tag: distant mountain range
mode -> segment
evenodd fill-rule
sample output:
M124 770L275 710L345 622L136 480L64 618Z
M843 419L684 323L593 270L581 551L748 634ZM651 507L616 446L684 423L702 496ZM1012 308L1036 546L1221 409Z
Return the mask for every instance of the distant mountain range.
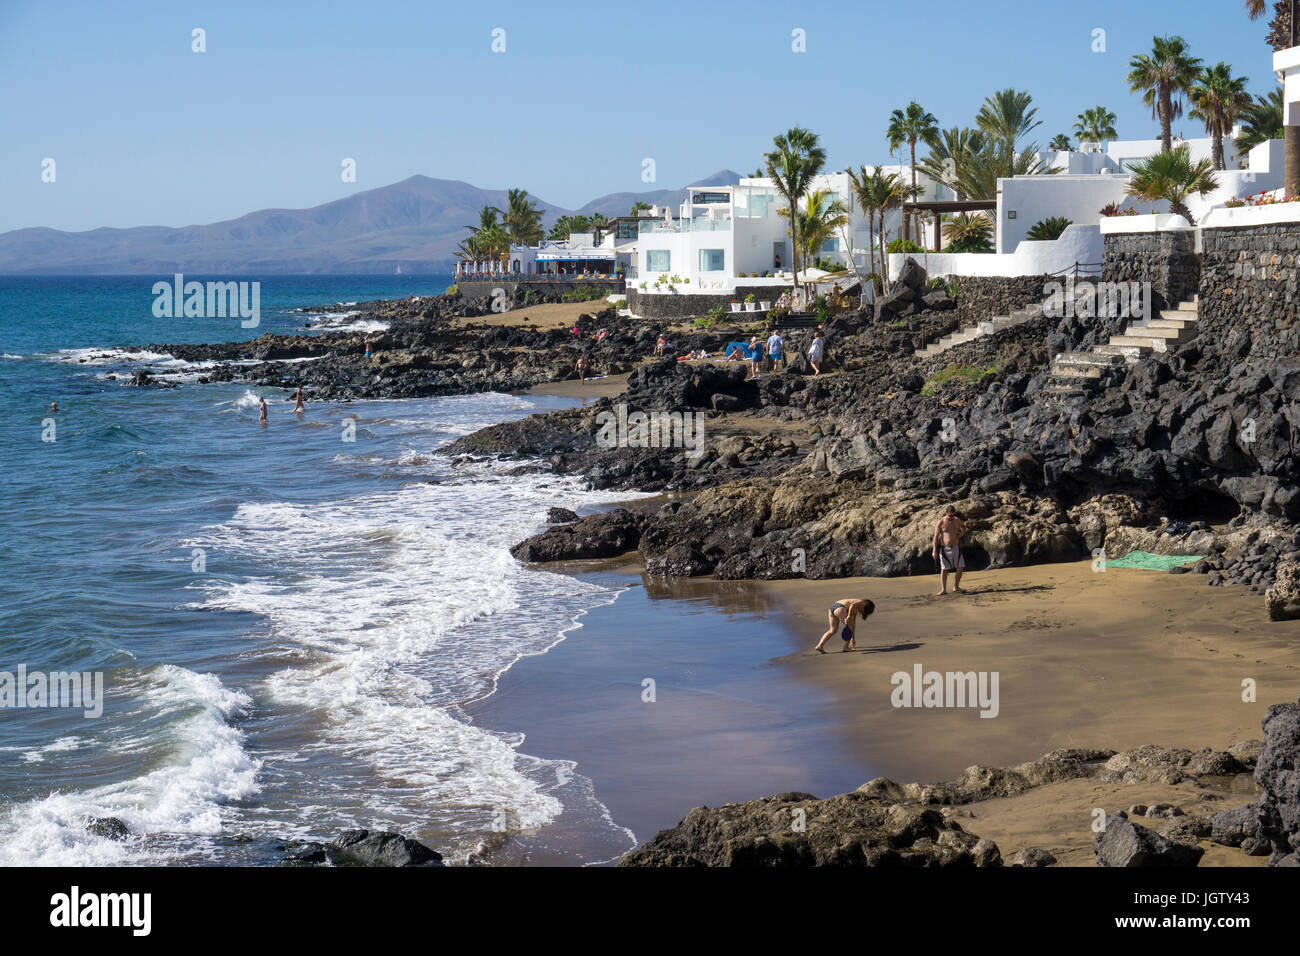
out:
M204 274L371 274L451 272L454 249L484 205L506 206L506 190L483 190L464 182L415 175L405 180L304 210L266 209L223 222L183 227L98 228L81 233L44 228L25 228L0 234L0 274L163 274L177 272ZM600 197L573 211L533 197L548 227L562 214L601 212L607 216L626 215L637 200L658 204L676 204L683 200L687 188L738 183L739 174L726 169L680 189L617 193Z

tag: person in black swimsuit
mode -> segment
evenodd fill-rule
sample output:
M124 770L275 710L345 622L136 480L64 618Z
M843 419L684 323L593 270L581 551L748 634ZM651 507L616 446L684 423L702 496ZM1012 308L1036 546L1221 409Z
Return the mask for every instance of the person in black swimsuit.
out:
M844 644L843 652L856 649L856 622L859 616L864 619L875 611L875 603L868 599L843 599L831 605L828 609L828 628L814 649L820 653L826 653L822 647L838 629Z

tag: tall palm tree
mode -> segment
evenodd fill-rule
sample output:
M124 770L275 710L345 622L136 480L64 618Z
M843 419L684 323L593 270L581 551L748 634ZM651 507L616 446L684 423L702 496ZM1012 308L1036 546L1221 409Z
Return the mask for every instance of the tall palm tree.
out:
M1047 167L1039 160L1036 144L1032 144L1023 151L1008 155L1001 144L987 143L984 148L969 157L954 179L952 185L955 190L971 199L982 200L995 200L997 196L997 184L999 179L1021 176L1056 174L1059 170Z
M592 229L591 221L587 216L580 214L564 215L557 218L550 231L547 238L553 241L562 241L568 239L571 234L588 232Z
M1160 122L1162 151L1169 151L1172 145L1171 124L1183 112L1182 95L1189 92L1200 71L1202 61L1190 55L1186 42L1181 36L1153 37L1152 53L1135 55L1130 62L1130 70L1127 79L1132 92L1143 92L1143 102L1152 107L1152 115Z
M1020 140L1042 123L1035 119L1037 108L1031 107L1032 97L1028 92L1011 89L1004 89L996 92L985 99L976 117L976 124L1005 155L1012 156L1022 151ZM1036 151L1036 147L1024 147L1031 151Z
M1278 88L1273 90L1266 96L1256 96L1252 104L1241 111L1242 133L1235 141L1239 153L1248 152L1256 146L1271 139L1284 139L1284 106L1282 89Z
M1176 150L1165 151L1133 164L1131 168L1132 175L1126 193L1148 201L1168 201L1172 213L1183 216L1193 227L1196 223L1185 202L1192 194L1204 196L1218 188L1219 183L1214 174L1210 160L1202 159L1195 163L1191 162L1189 146L1183 145Z
M1048 148L1051 151L1070 151L1073 149L1072 142L1069 136L1064 134L1057 134L1049 141Z
M911 158L910 163L913 194L917 193L916 145L918 141L928 142L938 136L939 130L937 119L913 100L902 110L895 109L891 114L886 133L891 151L900 148L904 142L909 145ZM908 233L906 221L904 227L904 236Z
M1252 104L1252 99L1246 88L1247 77L1233 77L1231 68L1227 63L1219 62L1215 66L1204 69L1187 95L1192 106L1190 116L1203 122L1212 140L1214 169L1222 171L1226 168L1223 145L1224 136L1230 134L1239 115Z
M987 144L987 138L983 131L966 127L954 127L943 131L926 142L930 151L921 164L922 171L932 180L953 189L959 202L968 198L961 187L962 178L968 173L974 157L983 151Z
M648 211L651 207L648 202L637 200L639 201L634 202L629 212L629 216L636 217L643 211Z
M542 239L544 234L542 227L542 212L531 200L526 190L511 188L507 194L507 207L495 210L500 214L503 225L514 244L522 246L534 245Z
M831 200L831 190L814 190L809 192L797 214L799 234L802 238L805 261L810 253L818 249L848 222L848 210L841 200ZM778 214L787 219L791 219L791 211L789 207L778 210ZM791 222L792 230L795 224Z
M1092 108L1086 109L1077 116L1073 129L1080 142L1091 142L1101 146L1108 140L1118 138L1115 128L1116 114L1099 105Z
M815 177L823 171L826 159L825 152L820 145L817 135L801 127L793 127L787 131L774 137L772 150L764 155L766 173L784 198L789 209L798 210L799 202L808 192ZM796 213L791 219L795 285L798 289L798 266L800 246L799 217Z
M852 177L854 197L868 218L870 238L873 246L872 261L872 270L883 277L886 270L885 217L891 211L899 207L909 198L915 195L898 173L886 173L883 166L875 166L869 174L865 166L861 166L858 175ZM880 269L876 270L875 247L878 242Z

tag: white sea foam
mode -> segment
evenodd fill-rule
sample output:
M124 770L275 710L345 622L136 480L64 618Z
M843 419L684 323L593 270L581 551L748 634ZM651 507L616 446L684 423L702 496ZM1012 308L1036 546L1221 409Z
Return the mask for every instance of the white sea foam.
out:
M308 327L314 331L343 332L380 332L389 329L389 323L376 319L353 321L355 317L363 314L358 309L336 313L307 313ZM356 303L343 303L348 306Z
M135 686L123 688L131 697L128 713L116 718L122 726L141 728L116 735L114 749L124 764L138 766L141 772L118 782L74 792L56 793L10 807L0 818L0 865L105 865L165 861L173 855L166 841L151 841L149 836L182 834L208 836L221 832L225 805L256 794L260 763L243 750L243 734L226 721L241 716L252 703L246 695L223 686L214 675L197 673L171 665L161 665L140 676ZM90 833L86 825L91 817L117 817L131 830L126 841ZM81 745L64 737L45 749L49 753ZM162 740L157 735L158 727L165 728Z
M267 569L264 576L215 585L202 606L261 615L279 652L301 662L272 674L260 691L275 709L309 713L321 737L303 747L345 757L385 782L366 802L372 814L392 820L418 816L462 837L452 855L470 853L499 810L508 814L511 826L536 827L554 820L564 807L556 792L569 784L573 767L520 754L521 735L489 731L466 721L458 706L491 693L500 674L523 656L544 652L563 638L584 610L615 600L615 591L573 578L524 568L507 552L510 545L533 531L548 506L560 502L572 507L601 499L568 480L545 475L508 478L483 467L454 482L413 484L398 491L311 506L279 502L242 504L231 520L183 546L206 546Z

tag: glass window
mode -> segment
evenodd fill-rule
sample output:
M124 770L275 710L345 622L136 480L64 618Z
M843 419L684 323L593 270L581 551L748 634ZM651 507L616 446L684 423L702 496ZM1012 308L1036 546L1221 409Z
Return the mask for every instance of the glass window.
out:
M820 252L825 253L839 253L839 238L831 238L826 240L825 240L821 247Z
M701 249L699 252L699 271L703 272L718 271L724 271L724 249Z
M750 218L766 218L767 212L768 197L765 195L753 195L750 200Z
M669 272L671 269L671 257L670 250L647 250L646 254L647 272Z

